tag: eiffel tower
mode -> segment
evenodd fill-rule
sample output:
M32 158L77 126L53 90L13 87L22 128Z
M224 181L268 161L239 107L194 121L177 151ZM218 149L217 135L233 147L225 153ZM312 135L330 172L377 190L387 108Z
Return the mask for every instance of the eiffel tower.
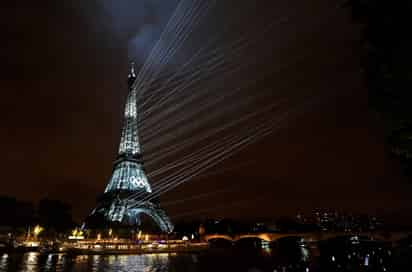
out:
M129 92L125 108L124 120L118 154L114 164L111 178L103 194L99 199L96 207L85 221L86 227L93 225L116 225L133 227L139 225L142 214L150 217L159 227L162 232L172 232L173 226L166 214L159 206L156 200L152 201L150 199L152 191L146 175L144 171L142 156L138 133L137 91L133 86L136 79L134 63L131 63L128 76L128 84Z

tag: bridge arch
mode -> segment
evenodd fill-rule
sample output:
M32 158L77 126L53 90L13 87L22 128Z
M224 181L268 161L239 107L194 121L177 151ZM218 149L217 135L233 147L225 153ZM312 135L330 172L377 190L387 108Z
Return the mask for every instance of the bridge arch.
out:
M231 242L235 241L234 240L231 236L222 234L209 234L211 235L207 235L204 237L205 241L210 242L208 241L220 239L226 240Z
M263 233L261 234L247 234L239 235L235 237L234 241L238 241L244 239L253 239L251 238L259 239L264 241L269 242L273 241L271 236L269 234Z

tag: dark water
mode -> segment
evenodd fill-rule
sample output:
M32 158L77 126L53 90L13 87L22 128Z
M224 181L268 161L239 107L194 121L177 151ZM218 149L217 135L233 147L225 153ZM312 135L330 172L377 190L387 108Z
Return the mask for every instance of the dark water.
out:
M358 272L403 272L412 271L412 237L401 241L395 244L354 236L344 236L316 243L307 243L300 239L280 239L274 243L263 242L257 239L243 239L233 244L229 241L222 239L210 242L210 249L194 254L157 254L135 255L90 255L76 256L64 254L16 253L0 254L0 272L15 271L41 272L46 271L120 271L131 272L135 271L144 272L225 272L229 271L244 272Z
M157 271L161 272L166 271L197 271L192 266L195 262L195 257L189 255L161 254L135 255L102 256L98 255L82 256L70 256L63 254L52 254L27 253L23 254L3 254L0 258L0 271L26 271L30 272L41 271L131 271Z
M0 254L0 271L27 271L31 272L44 271L122 271L132 272L134 271L145 272L164 272L168 271L175 272L231 271L244 271L249 272L264 271L274 271L275 267L271 263L270 258L254 254L239 255L229 251L228 250L205 252L198 254L158 254L136 255L95 255L71 256L64 254L43 254L37 253L13 254ZM307 271L302 265L299 271ZM298 271L287 269L286 271Z
M314 257L304 248L290 248L284 247L278 251L269 249L261 250L254 249L248 250L240 250L232 247L226 248L215 248L196 254L157 254L135 255L84 255L76 256L64 254L50 254L30 253L20 254L16 253L0 254L0 272L13 271L27 271L31 272L44 271L106 271L172 272L218 272L222 271L251 272L332 272L336 271L343 272L367 272L412 271L412 247L408 246L403 249L390 249L382 247L362 247L358 248L348 247L327 247L320 256Z

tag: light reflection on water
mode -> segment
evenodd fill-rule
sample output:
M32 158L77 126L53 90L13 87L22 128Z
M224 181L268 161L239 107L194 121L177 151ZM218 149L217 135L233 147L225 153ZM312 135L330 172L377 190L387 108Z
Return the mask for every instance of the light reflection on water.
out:
M72 257L62 254L51 254L29 253L23 254L4 254L0 255L0 272L18 271L31 272L56 271L64 272L69 271L101 271L138 272L155 272L173 271L179 267L172 267L176 264L185 264L180 260L171 262L170 258L183 258L190 259L190 256L182 256L174 254L158 254L136 255L125 255L111 256L97 255L89 256L85 255Z
M7 267L8 259L8 254L3 254L0 259L0 271L6 271Z

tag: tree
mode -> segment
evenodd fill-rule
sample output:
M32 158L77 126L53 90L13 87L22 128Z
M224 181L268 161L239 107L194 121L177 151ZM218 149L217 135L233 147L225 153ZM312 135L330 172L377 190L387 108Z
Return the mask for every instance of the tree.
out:
M69 205L57 200L43 199L39 201L39 203L37 212L40 225L46 227L46 230L51 231L49 230L54 230L60 233L71 229L74 224L72 219L71 208Z
M412 37L410 31L412 8L412 1L408 0L387 1L383 0L351 0L347 3L351 8L354 21L362 25L363 35L363 48L365 57L363 63L366 82L368 88L370 105L378 112L384 124L386 140L391 154L398 158L407 175L412 176L412 59Z
M17 201L16 198L4 196L0 196L0 226L4 226L16 228L24 228L28 226L32 223L34 216L34 206L32 203L26 202Z

